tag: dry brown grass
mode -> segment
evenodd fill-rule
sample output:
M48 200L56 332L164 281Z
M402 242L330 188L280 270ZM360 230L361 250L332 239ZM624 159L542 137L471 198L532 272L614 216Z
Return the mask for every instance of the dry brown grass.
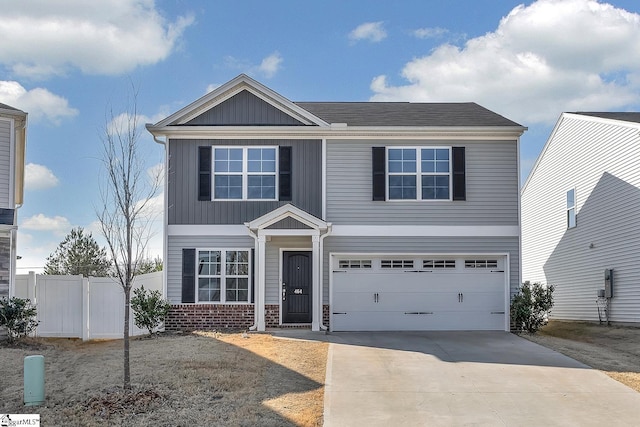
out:
M246 338L241 334L202 333L165 335L152 339L134 339L131 347L132 393L124 393L122 389L122 344L121 340L84 343L66 339L31 340L12 347L0 346L0 413L40 413L43 425L90 426L94 425L161 426L223 425L228 426L322 426L324 384L328 344L323 342L279 339L267 334L251 334ZM23 406L23 358L32 354L45 355L46 404L42 406L28 409Z
M594 368L602 371L616 380L640 392L640 328L625 326L609 326L583 322L552 321L535 335L531 336L524 334L523 337L555 350Z

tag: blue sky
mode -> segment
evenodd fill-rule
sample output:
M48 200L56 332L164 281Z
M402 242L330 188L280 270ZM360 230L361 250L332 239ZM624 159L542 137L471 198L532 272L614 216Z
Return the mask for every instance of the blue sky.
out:
M124 111L132 83L138 90L137 104L140 123L156 122L243 72L293 101L369 101L476 102L530 128L522 138L521 159L524 181L561 111L640 111L640 4L635 0L543 0L522 2L506 0L402 0L245 1L239 0L99 0L39 0L6 2L0 21L0 101L29 112L25 204L19 209L18 272L41 271L46 259L73 226L85 227L102 243L96 223L95 207L99 205L101 139L110 109L117 116ZM162 148L144 131L141 140L148 168L162 164ZM161 255L161 223L156 221L157 234L150 247L149 256Z

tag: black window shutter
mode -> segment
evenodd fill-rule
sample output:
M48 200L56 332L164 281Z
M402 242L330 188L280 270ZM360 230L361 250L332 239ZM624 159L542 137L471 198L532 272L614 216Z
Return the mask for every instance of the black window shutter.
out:
M249 302L254 303L255 301L255 280L256 276L255 265L255 249L251 249L251 301Z
M453 200L466 200L466 186L465 147L452 147L453 173Z
M279 200L284 201L292 201L292 163L291 159L292 153L292 146L279 146Z
M202 146L198 148L198 201L211 201L211 188L212 158L212 148L209 146Z
M181 299L182 303L195 303L196 273L196 249L182 249L182 295Z
M386 197L386 184L385 180L386 160L386 152L385 147L372 147L372 201L385 201Z

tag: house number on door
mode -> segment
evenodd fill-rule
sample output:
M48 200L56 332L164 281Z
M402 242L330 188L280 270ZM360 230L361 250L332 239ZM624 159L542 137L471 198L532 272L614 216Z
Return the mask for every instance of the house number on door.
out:
M303 294L303 289L299 288L296 289L295 288L293 293L296 294Z

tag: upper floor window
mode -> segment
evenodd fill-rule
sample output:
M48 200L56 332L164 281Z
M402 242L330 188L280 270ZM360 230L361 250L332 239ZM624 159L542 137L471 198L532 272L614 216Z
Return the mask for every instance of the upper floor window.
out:
M221 200L235 199L240 200L277 200L276 184L277 169L277 147L214 147L213 152L213 175L214 199Z
M388 148L387 164L388 184L388 200L451 200L451 167L450 163L451 151L450 147L439 148L418 147L414 148Z
M567 228L571 228L576 227L576 206L575 189L570 189L572 190L567 191L566 196Z

